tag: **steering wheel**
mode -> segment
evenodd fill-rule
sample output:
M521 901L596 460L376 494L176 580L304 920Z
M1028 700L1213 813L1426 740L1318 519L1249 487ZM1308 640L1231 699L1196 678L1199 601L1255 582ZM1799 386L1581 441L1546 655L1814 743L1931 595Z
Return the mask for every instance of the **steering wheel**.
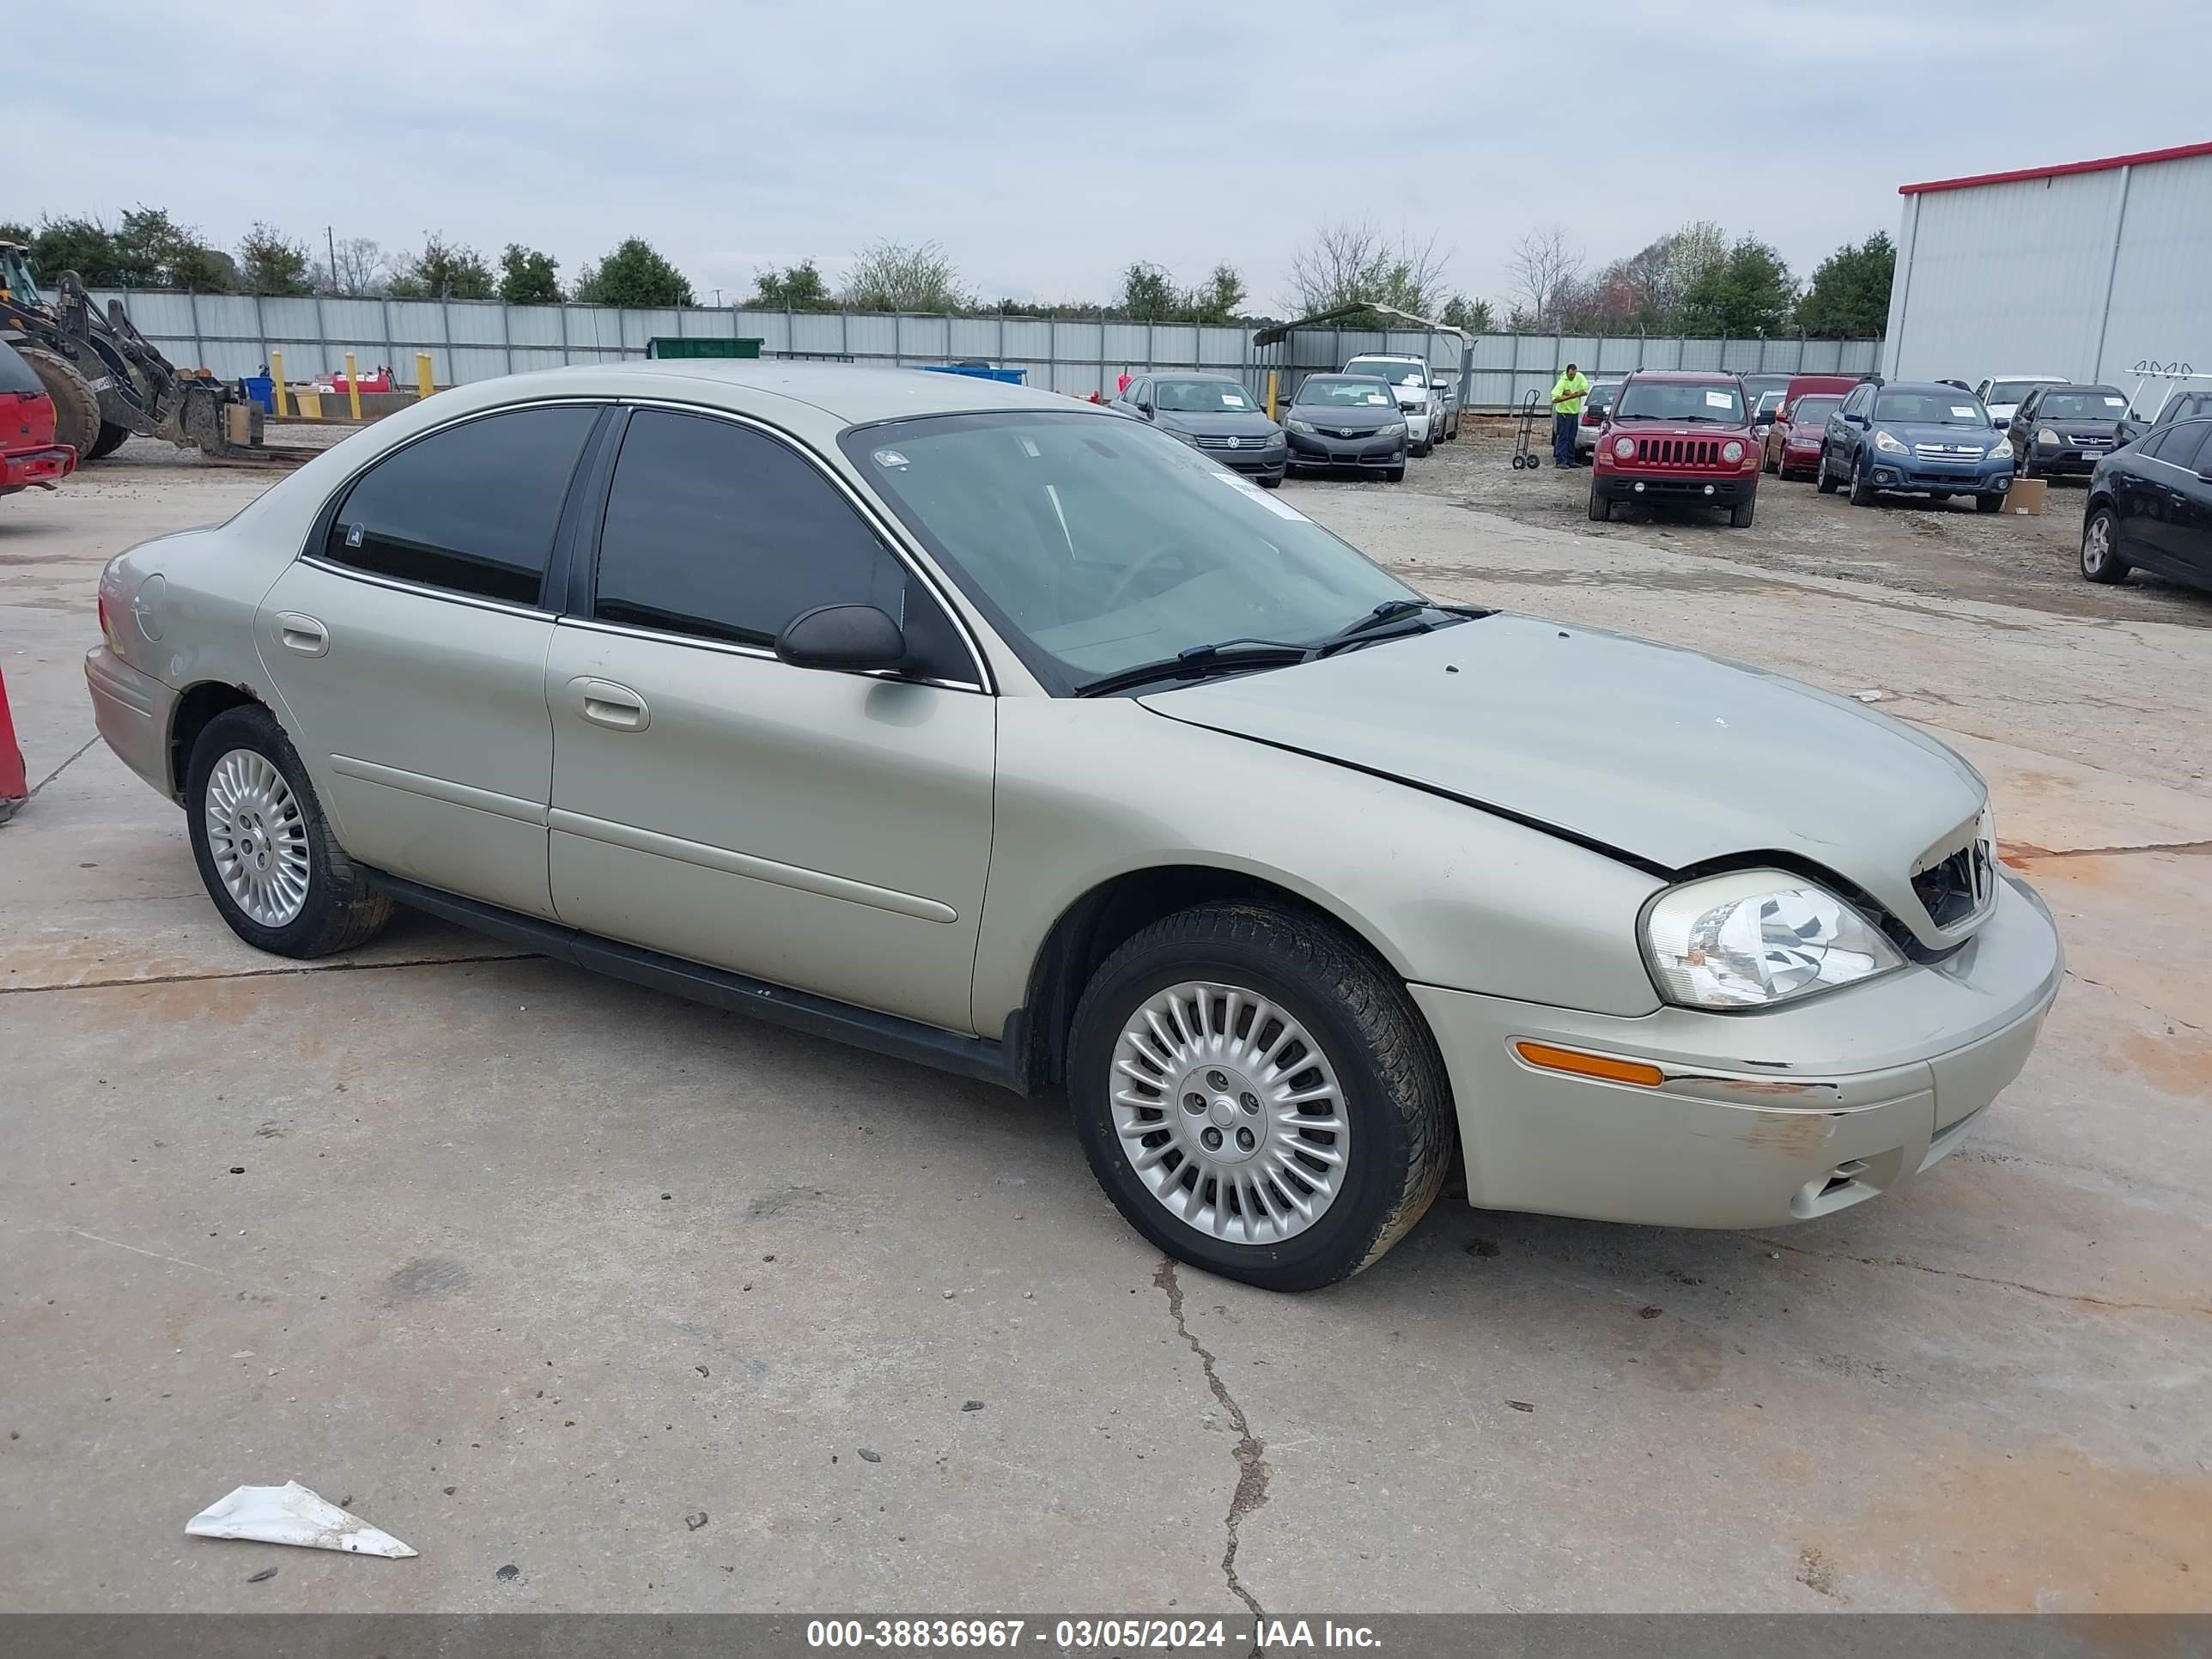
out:
M1109 611L1118 607L1127 597L1139 578L1158 565L1170 559L1187 559L1184 550L1180 546L1167 544L1153 550L1127 567L1102 603L1102 609Z

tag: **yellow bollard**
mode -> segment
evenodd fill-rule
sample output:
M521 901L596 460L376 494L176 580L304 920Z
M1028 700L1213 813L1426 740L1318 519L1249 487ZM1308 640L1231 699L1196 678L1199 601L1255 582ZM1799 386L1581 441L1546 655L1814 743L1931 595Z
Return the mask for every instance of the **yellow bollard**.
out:
M281 351L272 351L270 358L273 387L274 417L281 420L289 417L289 405Z
M416 373L418 396L425 399L433 395L434 389L433 376L431 354L419 351L416 356Z
M1278 378L1276 370L1269 370L1267 378L1267 410L1269 420L1277 420L1277 398Z
M357 424L362 419L360 395L355 353L348 352L344 357L348 385L350 419Z

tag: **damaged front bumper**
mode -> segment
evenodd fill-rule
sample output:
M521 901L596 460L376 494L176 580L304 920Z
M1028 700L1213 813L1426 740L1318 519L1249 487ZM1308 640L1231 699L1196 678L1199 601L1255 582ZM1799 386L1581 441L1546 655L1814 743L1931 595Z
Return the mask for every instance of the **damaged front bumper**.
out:
M1767 1012L1721 1014L1672 1007L1635 1018L1592 1014L1417 984L1410 988L1441 1046L1457 1104L1470 1201L1474 1206L1671 1226L1761 1227L1831 1213L1899 1187L1957 1148L1978 1114L2021 1072L2063 975L2063 951L2048 911L2027 884L2008 876L1982 929L1948 958ZM1607 1081L1530 1065L1520 1050L1531 1043L1613 1059L1659 1073L1656 1085Z

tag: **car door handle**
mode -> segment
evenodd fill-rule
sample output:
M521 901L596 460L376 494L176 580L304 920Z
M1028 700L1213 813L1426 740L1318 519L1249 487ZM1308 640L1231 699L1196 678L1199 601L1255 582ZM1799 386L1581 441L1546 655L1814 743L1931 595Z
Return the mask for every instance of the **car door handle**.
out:
M328 653L329 636L326 628L317 619L301 613L284 612L277 615L276 620L278 641L288 650L309 657L320 657Z
M649 709L644 699L634 690L615 683L587 677L580 677L569 682L569 689L577 708L586 720L614 730L634 732L645 730L650 724Z

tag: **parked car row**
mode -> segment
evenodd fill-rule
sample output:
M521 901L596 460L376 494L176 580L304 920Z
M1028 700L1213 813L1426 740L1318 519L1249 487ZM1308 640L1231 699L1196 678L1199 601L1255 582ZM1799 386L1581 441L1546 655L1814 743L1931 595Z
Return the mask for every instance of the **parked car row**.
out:
M1112 401L1111 408L1148 423L1270 489L1301 471L1348 473L1401 482L1408 457L1426 457L1437 444L1457 439L1461 427L1457 377L1431 369L1418 355L1374 354L1353 356L1340 372L1307 375L1270 417L1237 375L1202 371L1159 371L1137 377Z

